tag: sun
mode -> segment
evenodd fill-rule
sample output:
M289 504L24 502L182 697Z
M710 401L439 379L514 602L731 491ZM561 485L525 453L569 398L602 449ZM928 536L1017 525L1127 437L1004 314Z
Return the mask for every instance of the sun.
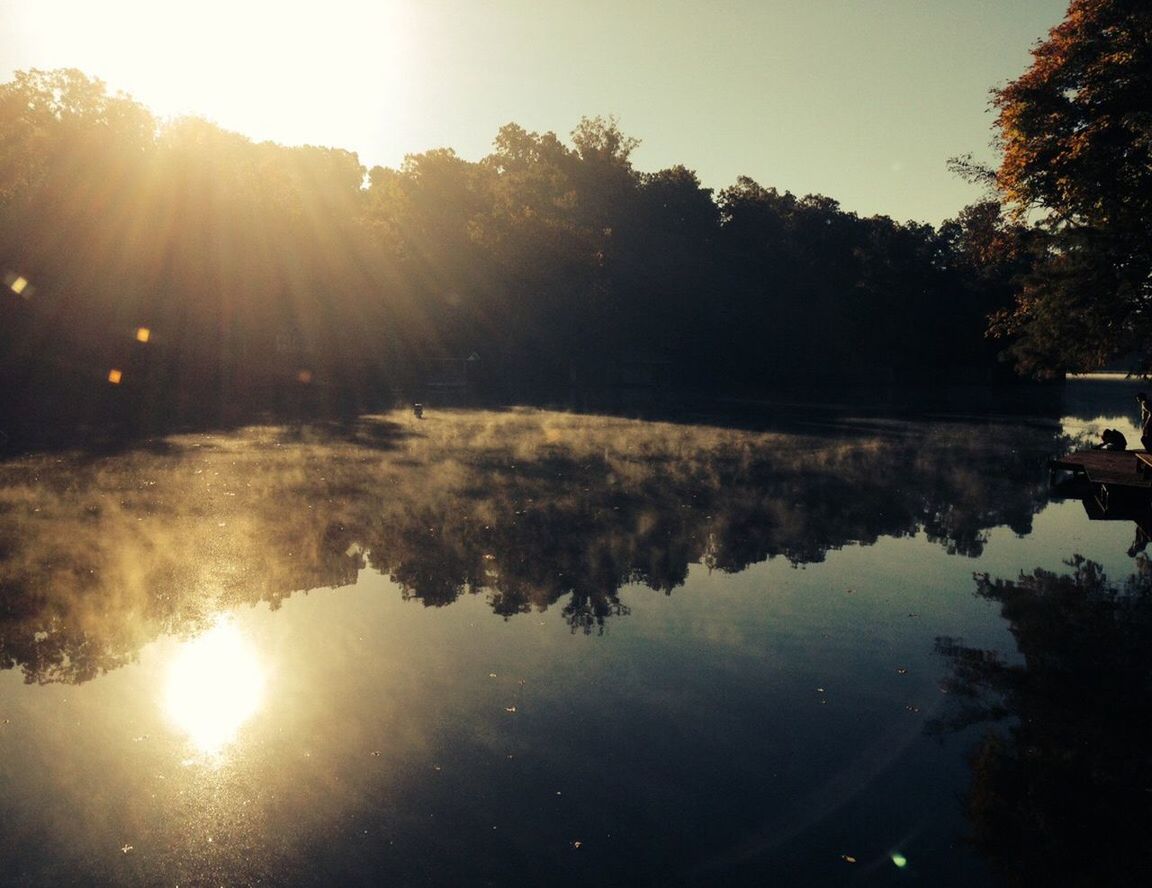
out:
M322 4L299 4L265 0L201 0L197 3L170 3L153 0L106 0L100 3L42 0L35 4L21 4L14 10L17 56L30 61L17 67L76 68L107 83L110 89L128 93L160 117L201 116L254 139L355 149L347 140L368 138L367 120L375 130L386 125L389 115L399 115L406 99L403 84L411 33L410 4L386 0L330 0Z
M199 751L208 755L217 755L235 739L240 729L262 706L265 689L265 670L252 645L228 618L220 618L210 630L183 644L170 663L165 690L165 710L172 723L185 734Z

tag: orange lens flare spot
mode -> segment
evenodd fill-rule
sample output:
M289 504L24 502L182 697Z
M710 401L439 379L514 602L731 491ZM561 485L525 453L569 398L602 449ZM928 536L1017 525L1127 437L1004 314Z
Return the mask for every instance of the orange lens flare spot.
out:
M135 338L138 342L147 343L150 338L150 329L146 327L139 327L136 331Z
M120 384L122 380L123 374L120 369L111 369L108 374L107 378L108 382L114 385Z
M21 276L17 276L10 284L10 288L16 295L22 295L28 286L28 280Z
M313 376L312 371L304 369L299 371L296 378L300 383L305 384L311 383Z

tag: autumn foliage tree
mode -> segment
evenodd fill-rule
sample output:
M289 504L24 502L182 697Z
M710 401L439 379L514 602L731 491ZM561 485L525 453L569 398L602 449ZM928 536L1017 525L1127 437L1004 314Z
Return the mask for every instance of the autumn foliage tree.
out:
M1127 360L1132 369L1152 370L1152 6L1145 0L1072 0L1064 21L1033 49L1034 62L1022 76L993 94L1002 160L995 177L998 188L1018 219L1034 219L1043 236L1033 273L1025 278L1014 307L996 317L993 331L1016 338L1010 351L1022 372L1045 376L1066 370L1093 370L1118 359Z

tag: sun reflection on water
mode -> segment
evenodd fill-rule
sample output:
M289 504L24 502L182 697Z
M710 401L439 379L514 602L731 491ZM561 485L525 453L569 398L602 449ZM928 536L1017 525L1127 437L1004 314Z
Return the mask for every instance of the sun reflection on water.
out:
M170 664L165 691L165 709L170 720L185 733L199 751L208 755L217 755L234 740L241 726L257 712L263 702L265 687L265 670L252 645L227 617L221 617L210 630L182 645Z

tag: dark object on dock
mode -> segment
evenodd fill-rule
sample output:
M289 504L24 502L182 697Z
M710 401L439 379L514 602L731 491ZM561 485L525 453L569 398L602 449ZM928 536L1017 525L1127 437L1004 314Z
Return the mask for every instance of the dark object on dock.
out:
M1050 461L1051 482L1054 490L1063 495L1094 499L1103 513L1152 499L1152 453L1145 451L1117 451L1094 449L1075 452ZM1062 479L1060 473L1070 473Z
M413 403L412 408L414 416L418 419L423 419L424 410L423 403L418 403Z
M1119 430L1113 429L1105 429L1101 435L1101 439L1099 444L1093 446L1093 449L1099 449L1113 451L1125 451L1127 448L1127 442L1126 438Z

